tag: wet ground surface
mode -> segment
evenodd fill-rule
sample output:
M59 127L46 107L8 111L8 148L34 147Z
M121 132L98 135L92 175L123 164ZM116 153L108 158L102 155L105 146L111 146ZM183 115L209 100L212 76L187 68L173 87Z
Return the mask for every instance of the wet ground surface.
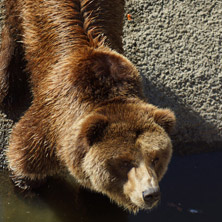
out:
M172 160L167 173L160 185L161 186L162 198L160 205L151 212L141 212L136 215L132 215L113 204L105 197L101 195L89 192L80 188L68 179L66 181L56 178L50 179L47 184L37 191L30 193L21 193L16 190L10 181L6 171L0 171L0 222L81 222L112 222L116 221L127 222L143 222L147 221L164 222L222 222L222 152L217 153L211 153L181 157L175 155Z

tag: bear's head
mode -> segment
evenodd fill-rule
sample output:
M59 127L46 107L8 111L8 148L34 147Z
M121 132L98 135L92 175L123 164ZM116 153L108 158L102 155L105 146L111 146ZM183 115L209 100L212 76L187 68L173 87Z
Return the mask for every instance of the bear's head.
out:
M144 103L136 104L113 104L107 105L86 117L81 126L77 139L78 147L75 153L74 162L70 170L79 181L81 183L87 187L98 192L105 194L118 204L131 211L136 212L140 209L150 209L156 205L160 198L159 182L167 170L168 164L171 158L172 150L171 140L168 135L175 123L175 115L168 109L160 109L154 106Z

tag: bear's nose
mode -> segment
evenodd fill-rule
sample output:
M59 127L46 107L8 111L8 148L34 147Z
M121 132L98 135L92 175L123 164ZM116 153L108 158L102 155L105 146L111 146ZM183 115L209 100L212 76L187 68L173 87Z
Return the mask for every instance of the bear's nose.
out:
M146 203L152 203L158 201L159 201L160 197L160 192L159 188L153 189L154 188L149 188L151 189L148 189L142 192L143 198Z

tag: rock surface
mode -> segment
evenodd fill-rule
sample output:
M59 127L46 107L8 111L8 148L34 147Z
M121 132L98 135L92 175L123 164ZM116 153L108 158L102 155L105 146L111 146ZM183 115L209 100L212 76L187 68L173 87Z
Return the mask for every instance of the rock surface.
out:
M163 107L169 107L176 112L177 119L177 126L174 137L175 149L178 151L182 150L188 152L193 149L208 150L222 149L222 40L222 1L212 0L178 0L174 1L164 0L129 0L126 4L126 14L130 14L132 19L125 22L124 43L126 56L136 64L142 75L144 80L144 87L145 93L151 103Z
M163 107L168 107L175 111L177 118L177 126L173 138L175 150L178 152L187 153L199 151L222 150L222 91L221 87L222 81L222 1L212 0L178 0L174 1L164 0L128 0L126 3L126 14L131 16L125 16L124 37L124 41L125 55L137 66L144 80L144 91L150 103ZM8 135L13 124L11 120L6 118L4 114L0 112L0 154L8 142Z

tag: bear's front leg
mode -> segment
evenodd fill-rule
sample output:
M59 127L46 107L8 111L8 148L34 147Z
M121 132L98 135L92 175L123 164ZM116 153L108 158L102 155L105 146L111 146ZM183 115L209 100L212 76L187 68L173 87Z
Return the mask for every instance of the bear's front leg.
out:
M7 152L7 157L9 168L13 182L19 187L23 189L28 189L34 187L39 184L39 182L44 180L49 175L54 175L58 168L58 164L57 160L55 156L55 141L53 141L53 136L50 137L50 126L46 123L50 122L44 118L44 111L34 107L33 104L26 113L14 127L10 138L9 145Z

